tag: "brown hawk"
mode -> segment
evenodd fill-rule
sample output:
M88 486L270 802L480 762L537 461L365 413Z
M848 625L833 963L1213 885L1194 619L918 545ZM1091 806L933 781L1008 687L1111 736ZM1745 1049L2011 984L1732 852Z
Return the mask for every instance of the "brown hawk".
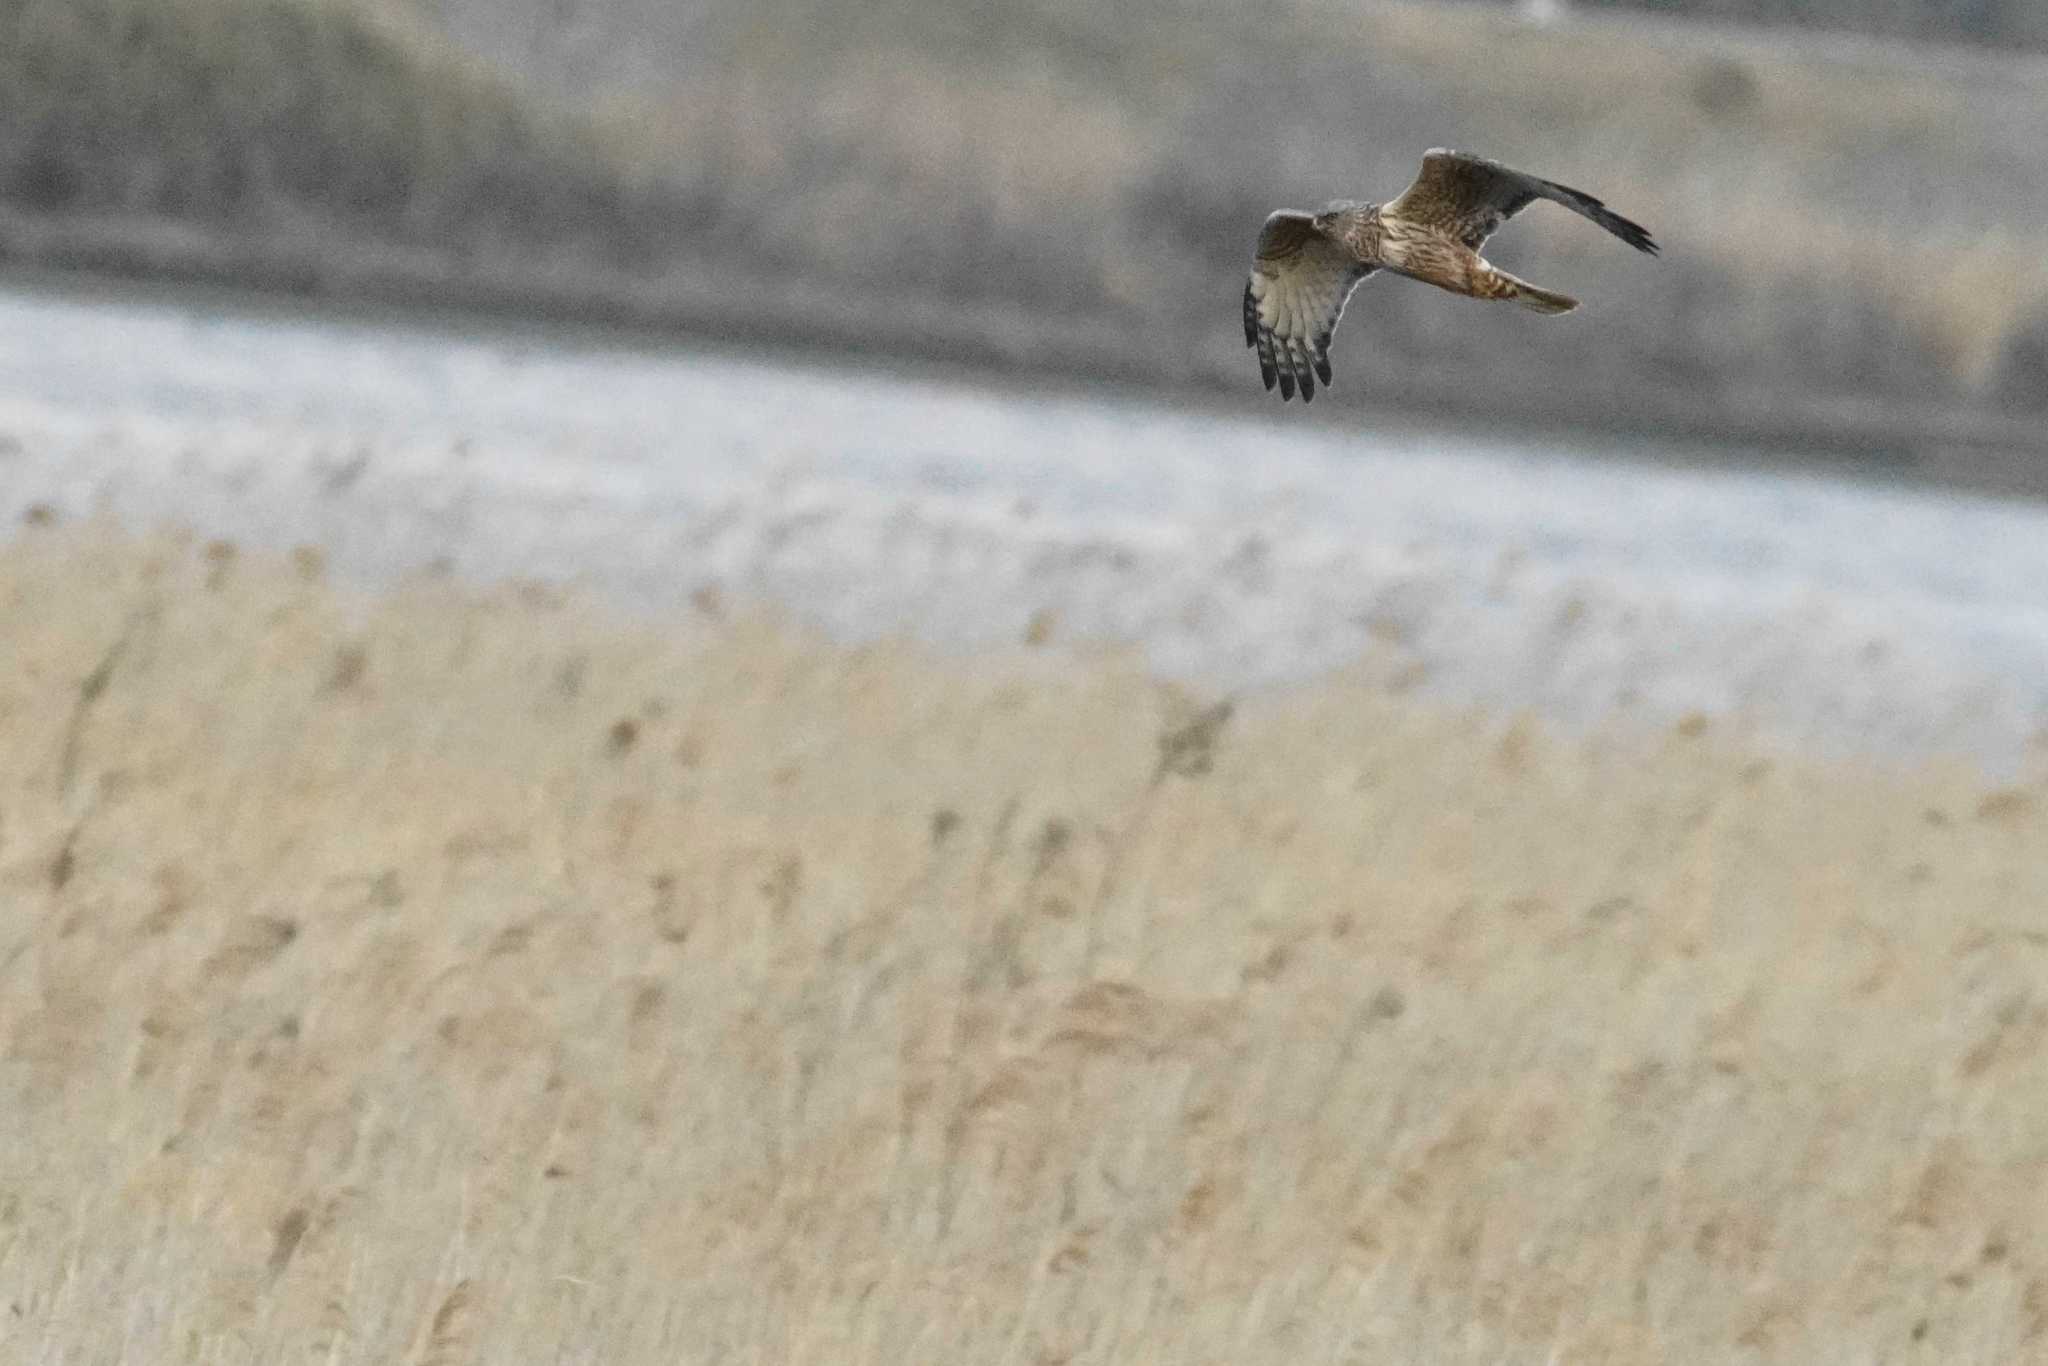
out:
M1579 301L1500 271L1477 253L1481 245L1511 217L1539 198L1558 203L1586 217L1644 253L1659 251L1645 228L1608 210L1596 197L1480 157L1440 148L1426 152L1417 178L1394 200L1381 206L1341 200L1314 214L1282 209L1269 216L1262 227L1243 299L1246 344L1257 349L1264 385L1290 400L1298 387L1305 402L1313 399L1317 380L1330 385L1328 345L1347 298L1358 283L1381 268L1457 293L1485 300L1513 302L1543 314L1560 314L1576 308Z

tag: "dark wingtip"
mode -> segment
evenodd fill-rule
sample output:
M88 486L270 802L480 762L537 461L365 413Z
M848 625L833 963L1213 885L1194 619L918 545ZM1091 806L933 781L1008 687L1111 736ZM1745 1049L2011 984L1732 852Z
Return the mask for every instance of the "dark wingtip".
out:
M1256 302L1252 292L1251 283L1247 281L1243 297L1243 307L1245 338L1247 347L1256 346L1258 329L1258 318Z
M1291 368L1280 368L1278 372L1278 382L1283 401L1291 400L1295 392L1295 380Z
M1582 212L1608 231L1638 250L1653 255L1660 255L1660 249L1643 226L1614 212L1600 199L1583 191L1554 182L1544 181L1545 185L1576 205Z
M1315 373L1326 387L1331 384L1332 376L1332 370L1326 354L1317 354L1314 364Z
M1636 249L1650 255L1657 255L1661 250L1647 229L1632 221L1607 211L1603 223L1610 231Z

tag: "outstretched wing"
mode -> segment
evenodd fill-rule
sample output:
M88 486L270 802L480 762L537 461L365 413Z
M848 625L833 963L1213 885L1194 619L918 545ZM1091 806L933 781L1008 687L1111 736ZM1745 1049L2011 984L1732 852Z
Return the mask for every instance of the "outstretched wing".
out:
M1281 210L1270 215L1262 228L1243 298L1246 345L1256 347L1266 390L1279 386L1283 399L1291 399L1298 385L1304 403L1313 399L1317 377L1327 386L1332 378L1327 353L1332 334L1353 287L1374 270L1316 229L1311 215Z
M1450 233L1474 251L1507 220L1538 198L1558 203L1591 220L1636 249L1654 255L1660 250L1644 227L1609 210L1600 200L1584 192L1515 170L1485 158L1439 148L1426 152L1416 181L1382 209L1382 218L1397 218Z

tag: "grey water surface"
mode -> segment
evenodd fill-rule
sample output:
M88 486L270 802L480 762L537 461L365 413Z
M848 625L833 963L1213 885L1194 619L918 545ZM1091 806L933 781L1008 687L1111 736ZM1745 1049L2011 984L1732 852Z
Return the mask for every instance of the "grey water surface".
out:
M1163 674L1222 690L1282 685L1342 668L1448 699L1535 710L1568 723L1703 710L1774 741L1900 756L1960 752L2002 770L2024 761L2048 726L2048 507L1732 463L1672 461L1654 443L1536 439L1408 426L1352 430L1304 421L1298 405L1225 413L1105 392L1056 391L730 350L639 347L575 332L495 330L234 306L212 297L0 290L0 524L11 537L33 504L144 528L173 524L274 548L321 544L340 573L375 584L439 563L480 582L512 577L578 583L634 612L681 613L707 584L734 602L768 602L852 640L904 633L949 649L1016 643L1036 616L1058 643L1127 642Z

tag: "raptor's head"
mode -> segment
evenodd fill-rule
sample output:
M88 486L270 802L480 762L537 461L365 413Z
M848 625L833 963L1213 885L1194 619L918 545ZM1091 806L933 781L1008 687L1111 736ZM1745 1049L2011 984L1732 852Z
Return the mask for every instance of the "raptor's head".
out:
M1324 210L1313 215L1312 220L1314 228L1321 233L1329 233L1338 226L1342 219L1370 206L1360 201L1346 200L1337 200L1329 203Z

